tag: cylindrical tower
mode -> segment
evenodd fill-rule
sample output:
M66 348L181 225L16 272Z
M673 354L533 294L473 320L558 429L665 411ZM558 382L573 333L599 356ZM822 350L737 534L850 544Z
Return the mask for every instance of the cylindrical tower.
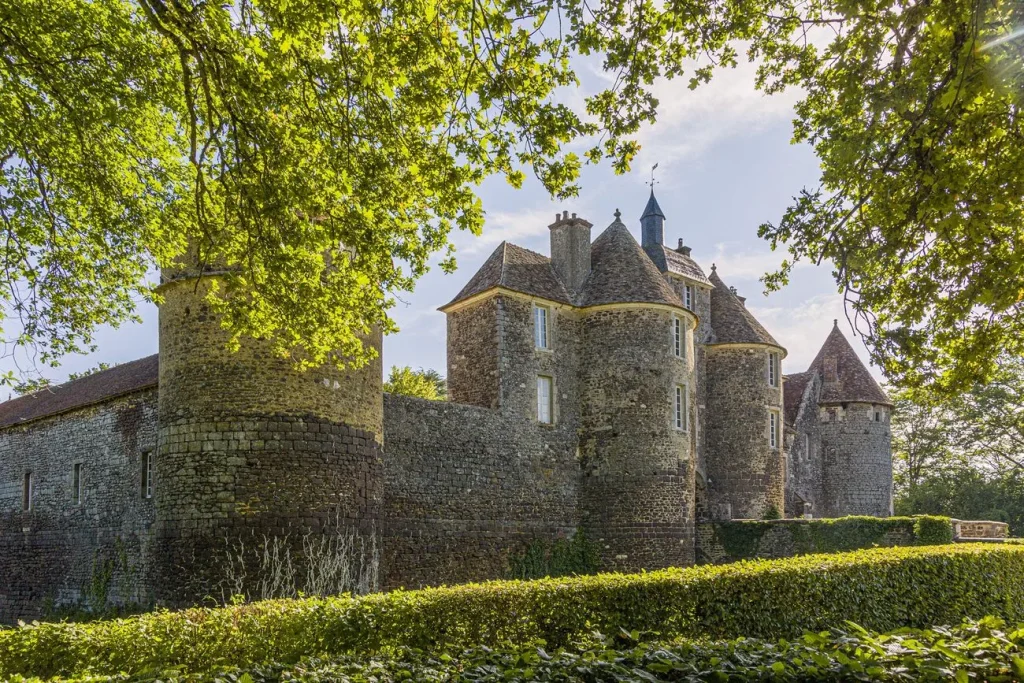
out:
M366 534L380 504L382 480L382 374L380 356L362 368L342 371L330 366L299 372L289 360L275 355L264 341L244 340L238 352L227 350L228 333L204 300L214 279L179 276L163 284L159 323L159 429L153 488L157 516L149 561L157 600L166 604L177 605L248 590L275 569L256 556L265 549L279 569L288 561L294 569L296 587L300 589L310 557L308 541L317 535ZM365 342L380 351L379 332Z
M714 287L711 294L711 324L715 339L706 348L707 393L706 464L709 514L716 519L764 518L783 515L785 506L785 462L783 446L783 404L781 364L785 351L751 315L740 298L724 284L713 267L710 279Z
M822 447L825 508L822 514L828 517L853 515L888 516L892 514L892 472L889 405L856 402L843 405L823 405L819 407L820 430Z
M694 556L693 498L694 494L693 446L695 426L692 332L697 318L686 310L622 223L616 220L594 243L592 273L585 286L581 320L580 389L581 404L580 453L582 470L581 523L600 549L602 569L627 571L692 564Z

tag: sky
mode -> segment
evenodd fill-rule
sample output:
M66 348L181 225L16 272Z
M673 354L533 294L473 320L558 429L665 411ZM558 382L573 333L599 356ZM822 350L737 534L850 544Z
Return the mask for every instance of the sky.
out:
M449 276L436 267L420 280L414 292L403 294L392 313L401 331L384 340L384 369L393 365L432 368L445 374L445 316L436 309L452 299L503 239L544 254L550 254L548 226L563 209L593 222L593 239L611 223L616 208L639 242L639 218L648 198L651 166L657 162L655 193L666 217L665 242L673 247L681 237L706 273L714 262L721 278L747 298L747 307L788 352L782 368L786 374L806 369L838 318L844 333L867 365L868 354L849 326L829 265L800 264L784 289L765 297L759 277L777 267L786 254L772 251L756 234L760 223L777 220L802 187L816 187L819 175L818 162L809 146L790 144L795 93L766 96L753 89L753 67L741 63L738 68L718 74L712 82L691 92L683 79L656 84L656 94L661 102L658 122L640 132L641 151L628 174L615 175L608 164L584 167L579 197L565 201L552 200L537 181L529 181L517 191L498 179L488 180L479 190L487 216L483 235L454 234L459 268ZM103 362L115 364L157 353L157 310L150 305L139 309L144 322L99 330L95 353L67 358L59 369L46 369L44 374L55 382ZM600 86L601 74L583 73L583 87L562 97L580 102L590 87ZM0 370L17 369L5 358Z

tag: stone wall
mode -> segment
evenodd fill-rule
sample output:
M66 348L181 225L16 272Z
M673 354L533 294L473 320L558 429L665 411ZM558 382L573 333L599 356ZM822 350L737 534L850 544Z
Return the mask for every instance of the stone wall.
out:
M786 517L802 517L805 513L805 506L809 504L809 513L815 516L821 516L823 511L823 459L821 449L821 436L819 430L818 400L821 384L819 375L814 374L801 397L801 404L793 427L787 426L785 443L787 480L786 495Z
M414 587L503 577L507 575L510 558L534 539L549 540L574 534L576 527L576 503L579 469L571 443L558 427L539 426L531 418L505 416L497 410L385 394L385 451L387 460L385 494L381 525L383 539L382 580L384 587Z
M72 604L99 609L118 604L151 602L152 597L146 587L145 544L154 516L153 500L142 497L141 454L155 450L157 437L157 397L155 388L93 406L0 431L0 623L41 617L53 607ZM30 511L22 511L24 473L31 471L34 491ZM77 505L73 499L73 466L82 463L82 497Z
M709 510L714 519L739 518L761 519L772 506L781 514L785 506L784 494L785 472L782 444L772 449L769 439L769 411L775 409L782 417L782 389L768 384L768 353L777 349L765 345L708 345L706 350L708 387L706 436L707 442L706 466Z
M953 531L955 540L992 539L1004 539L1008 537L1009 525L1003 522L987 521L977 521L953 520Z
M820 516L855 515L887 516L892 513L892 492L893 481L890 438L890 416L888 407L861 403L819 407L819 420L823 465L823 509Z
M582 461L581 520L589 536L600 545L602 568L626 571L689 564L693 561L694 437L695 392L692 335L685 359L673 356L672 316L679 315L691 327L694 320L687 314L654 307L627 306L584 311L580 368L580 389L583 403L580 424L580 448ZM675 386L687 386L688 430L675 429L673 418Z
M499 403L498 342L498 297L489 297L484 300L447 313L447 387L449 397L453 402L487 408L497 408Z

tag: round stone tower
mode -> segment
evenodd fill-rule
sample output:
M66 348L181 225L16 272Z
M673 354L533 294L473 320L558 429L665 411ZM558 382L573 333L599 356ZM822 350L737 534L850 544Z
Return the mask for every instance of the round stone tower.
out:
M852 515L889 516L892 512L892 487L893 483L890 428L891 401L866 369L836 324L810 367L819 373L822 381L818 402L823 469L824 506L821 515L830 517Z
M694 479L693 459L695 426L692 331L697 318L686 309L623 224L617 219L592 245L592 271L581 294L580 425L580 456L583 473L581 496L581 522L588 535L600 547L602 569L627 571L691 564L694 558L693 511Z
M782 515L785 507L785 459L783 445L783 404L781 364L785 351L746 309L744 301L725 285L713 267L709 278L714 287L711 293L711 322L713 341L706 346L707 400L706 452L705 459L709 516L718 519L762 518Z
M223 582L229 565L240 578L230 591L247 590L271 569L257 557L263 548L281 560L287 554L300 578L305 576L304 536L322 534L366 534L380 504L382 484L382 373L380 355L363 368L341 371L331 366L298 372L289 360L276 356L265 342L245 339L237 352L227 350L228 334L204 300L216 276L187 272L164 278L159 319L159 429L153 484L156 518L149 563L157 600L174 606L225 593ZM373 334L366 343L380 351L380 334Z

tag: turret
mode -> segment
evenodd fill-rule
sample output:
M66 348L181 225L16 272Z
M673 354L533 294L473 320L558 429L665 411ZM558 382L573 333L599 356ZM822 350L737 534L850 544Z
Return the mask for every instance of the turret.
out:
M580 363L581 418L580 423L580 456L583 475L580 498L581 524L600 549L603 569L628 571L693 563L693 470L695 421L692 331L696 321L617 216L615 221L593 243L591 274L580 297L582 337Z
M382 377L379 332L372 333L364 342L378 352L377 358L359 369L340 370L330 365L302 372L260 340L244 339L238 351L228 350L229 334L205 300L218 275L198 275L197 268L165 271L160 290L159 428L154 487L156 518L149 559L158 601L177 606L224 593L225 566L241 581L228 587L231 593L249 589L269 576L256 555L261 547L290 559L297 571L299 591L307 564L302 539L309 534L368 533L368 522L377 515L382 483Z
M652 246L664 244L664 228L665 216L660 207L656 199L652 188L650 196L641 218L641 245L645 250Z
M707 378L706 463L709 514L716 518L759 518L782 514L785 506L785 473L783 443L783 404L781 362L786 352L753 316L734 292L725 284L712 266L711 323L713 339L706 347Z
M892 475L890 421L891 401L871 375L834 321L833 329L810 367L810 371L818 373L822 382L818 402L818 428L821 438L823 478L823 516L865 515L886 516L892 513Z

